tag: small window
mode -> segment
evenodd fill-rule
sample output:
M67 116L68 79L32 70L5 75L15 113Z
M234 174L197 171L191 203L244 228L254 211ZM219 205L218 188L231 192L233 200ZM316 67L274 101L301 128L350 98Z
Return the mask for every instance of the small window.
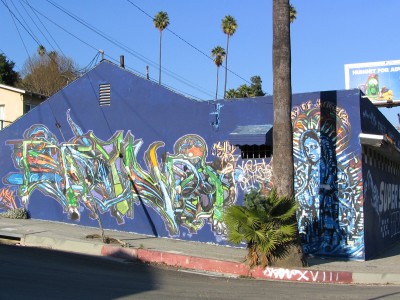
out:
M6 120L4 120L5 116L5 113L4 108L5 110L5 105L0 105L0 130L2 130L6 125L4 121Z
M109 83L105 84L100 84L99 87L99 105L102 106L109 106L111 103L111 96L110 98L111 92L111 87Z
M27 113L28 112L35 107L37 106L35 104L25 103L24 108L25 109L24 113Z
M272 148L271 146L263 145L241 145L243 146L239 146L239 147L241 151L241 158L244 159L251 159L264 158L271 157L272 155Z

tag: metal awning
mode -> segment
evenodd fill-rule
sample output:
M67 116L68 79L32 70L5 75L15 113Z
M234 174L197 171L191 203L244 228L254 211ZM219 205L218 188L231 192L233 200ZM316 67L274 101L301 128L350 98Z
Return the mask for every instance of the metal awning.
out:
M264 124L262 125L255 125L237 126L234 131L229 134L229 139L230 144L235 145L272 145L272 132L273 124Z
M364 133L360 133L359 135L360 141L361 144L375 148L377 151L383 154L392 158L393 160L400 161L400 148L398 148L393 140L385 134L385 135L368 134Z

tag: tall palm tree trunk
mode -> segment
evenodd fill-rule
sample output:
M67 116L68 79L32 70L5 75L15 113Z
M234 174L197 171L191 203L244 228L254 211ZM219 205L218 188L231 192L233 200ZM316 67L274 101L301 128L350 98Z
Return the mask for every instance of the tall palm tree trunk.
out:
M230 36L228 33L227 38L226 54L225 61L225 76L224 93L224 98L226 98L227 81L228 62L228 54L229 40Z
M291 54L290 31L290 11L289 0L273 0L273 90L274 112L273 135L273 164L274 184L279 197L285 196L294 197L294 178L293 155L293 132L291 118L291 109L292 103L291 92ZM288 250L288 254L284 259L277 261L276 266L283 267L301 267L307 264L302 248L299 235L297 235L296 241Z
M293 134L291 118L291 108L292 104L291 93L291 57L289 0L273 0L273 92L274 112L273 135L273 167L276 189L279 196L294 196L294 186L293 181L294 177L293 158Z
M218 99L218 95L219 79L219 68L217 65L217 69L216 84L216 92L215 99Z
M161 85L161 68L162 70L161 64L162 60L161 62L162 56L162 30L160 30L160 37L159 54L159 85Z

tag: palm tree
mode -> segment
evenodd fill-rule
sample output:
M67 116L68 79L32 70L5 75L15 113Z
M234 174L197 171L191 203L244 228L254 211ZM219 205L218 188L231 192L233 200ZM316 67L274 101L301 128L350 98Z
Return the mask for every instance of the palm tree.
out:
M274 107L274 128L273 135L274 155L273 164L275 183L278 195L283 196L283 195L294 196L293 176L294 176L292 151L293 151L291 112L291 55L290 32L290 15L289 0L273 0L273 85Z
M227 85L227 80L228 60L228 52L230 36L231 36L235 33L238 26L236 21L232 16L228 15L222 20L222 28L223 32L227 35L226 57L225 64L225 76L224 95L224 99L225 97Z
M297 12L295 8L292 4L288 4L290 5L290 23L294 23L295 19L296 21L297 16Z
M274 108L273 135L273 163L274 186L279 197L285 196L290 197L294 197L294 178L293 155L293 132L291 118L292 101L291 94L291 53L290 30L290 7L289 0L273 0L273 104ZM303 258L303 254L299 238L297 238L297 243L290 249L291 263L297 262L297 266L301 267L304 263Z
M244 98L253 97L255 96L253 90L246 84L242 84L244 85L239 86L237 90L238 96L240 98Z
M160 43L159 48L160 46L159 53L159 84L161 84L161 67L162 39L162 32L169 24L169 18L167 13L163 11L161 11L157 13L153 19L154 26L159 30L160 34Z
M44 46L43 45L39 45L37 51L40 57L43 57L46 52L46 50Z
M218 92L219 74L219 69L222 64L226 54L225 51L225 49L219 46L217 46L213 48L211 52L211 56L214 58L213 60L217 68L216 87L216 98L215 96L216 100L218 96Z
M227 227L227 233L228 240L236 244L246 243L248 248L247 261L250 266L261 265L265 266L274 264L275 261L281 259L287 255L290 247L296 239L297 226L296 217L297 206L293 197L278 197L273 189L267 197L262 196L260 192L254 191L245 195L245 206L240 206L236 205L228 207L224 216L224 220Z
M238 98L239 96L236 90L234 89L230 89L227 91L226 92L225 98Z

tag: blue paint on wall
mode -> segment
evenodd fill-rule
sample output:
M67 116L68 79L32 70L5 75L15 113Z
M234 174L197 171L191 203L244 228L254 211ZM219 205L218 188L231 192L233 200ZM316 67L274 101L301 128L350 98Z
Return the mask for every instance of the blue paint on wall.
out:
M82 225L96 226L98 215L102 219L103 227L165 237L226 244L223 212L229 205L242 204L244 194L252 189L269 189L273 183L270 159L241 159L239 146L228 144L229 134L239 126L273 124L273 97L267 97L201 102L188 99L147 80L138 77L104 60L91 71L69 85L0 133L2 192L8 200L0 200L1 210L27 205L33 218L72 222L78 222ZM377 109L361 101L359 90L321 92L293 95L292 115L294 134L295 183L296 197L300 205L298 213L299 227L306 252L318 255L363 259L381 250L371 245L378 232L372 231L380 216L373 216L373 205L367 192L369 176L380 176L379 171L363 164L362 150L358 136L360 132L381 133L384 123L393 140L399 141L398 135L379 114ZM100 106L99 101L99 85L107 83L111 88L110 105Z
M400 161L398 157L399 153L395 148L399 148L400 141L398 132L388 120L366 99L361 99L362 132L377 135L387 135L389 142L384 143L383 147L376 147L364 146L363 153L363 181L365 224L365 233L366 259L371 259L400 240L400 188L399 184L400 178Z

